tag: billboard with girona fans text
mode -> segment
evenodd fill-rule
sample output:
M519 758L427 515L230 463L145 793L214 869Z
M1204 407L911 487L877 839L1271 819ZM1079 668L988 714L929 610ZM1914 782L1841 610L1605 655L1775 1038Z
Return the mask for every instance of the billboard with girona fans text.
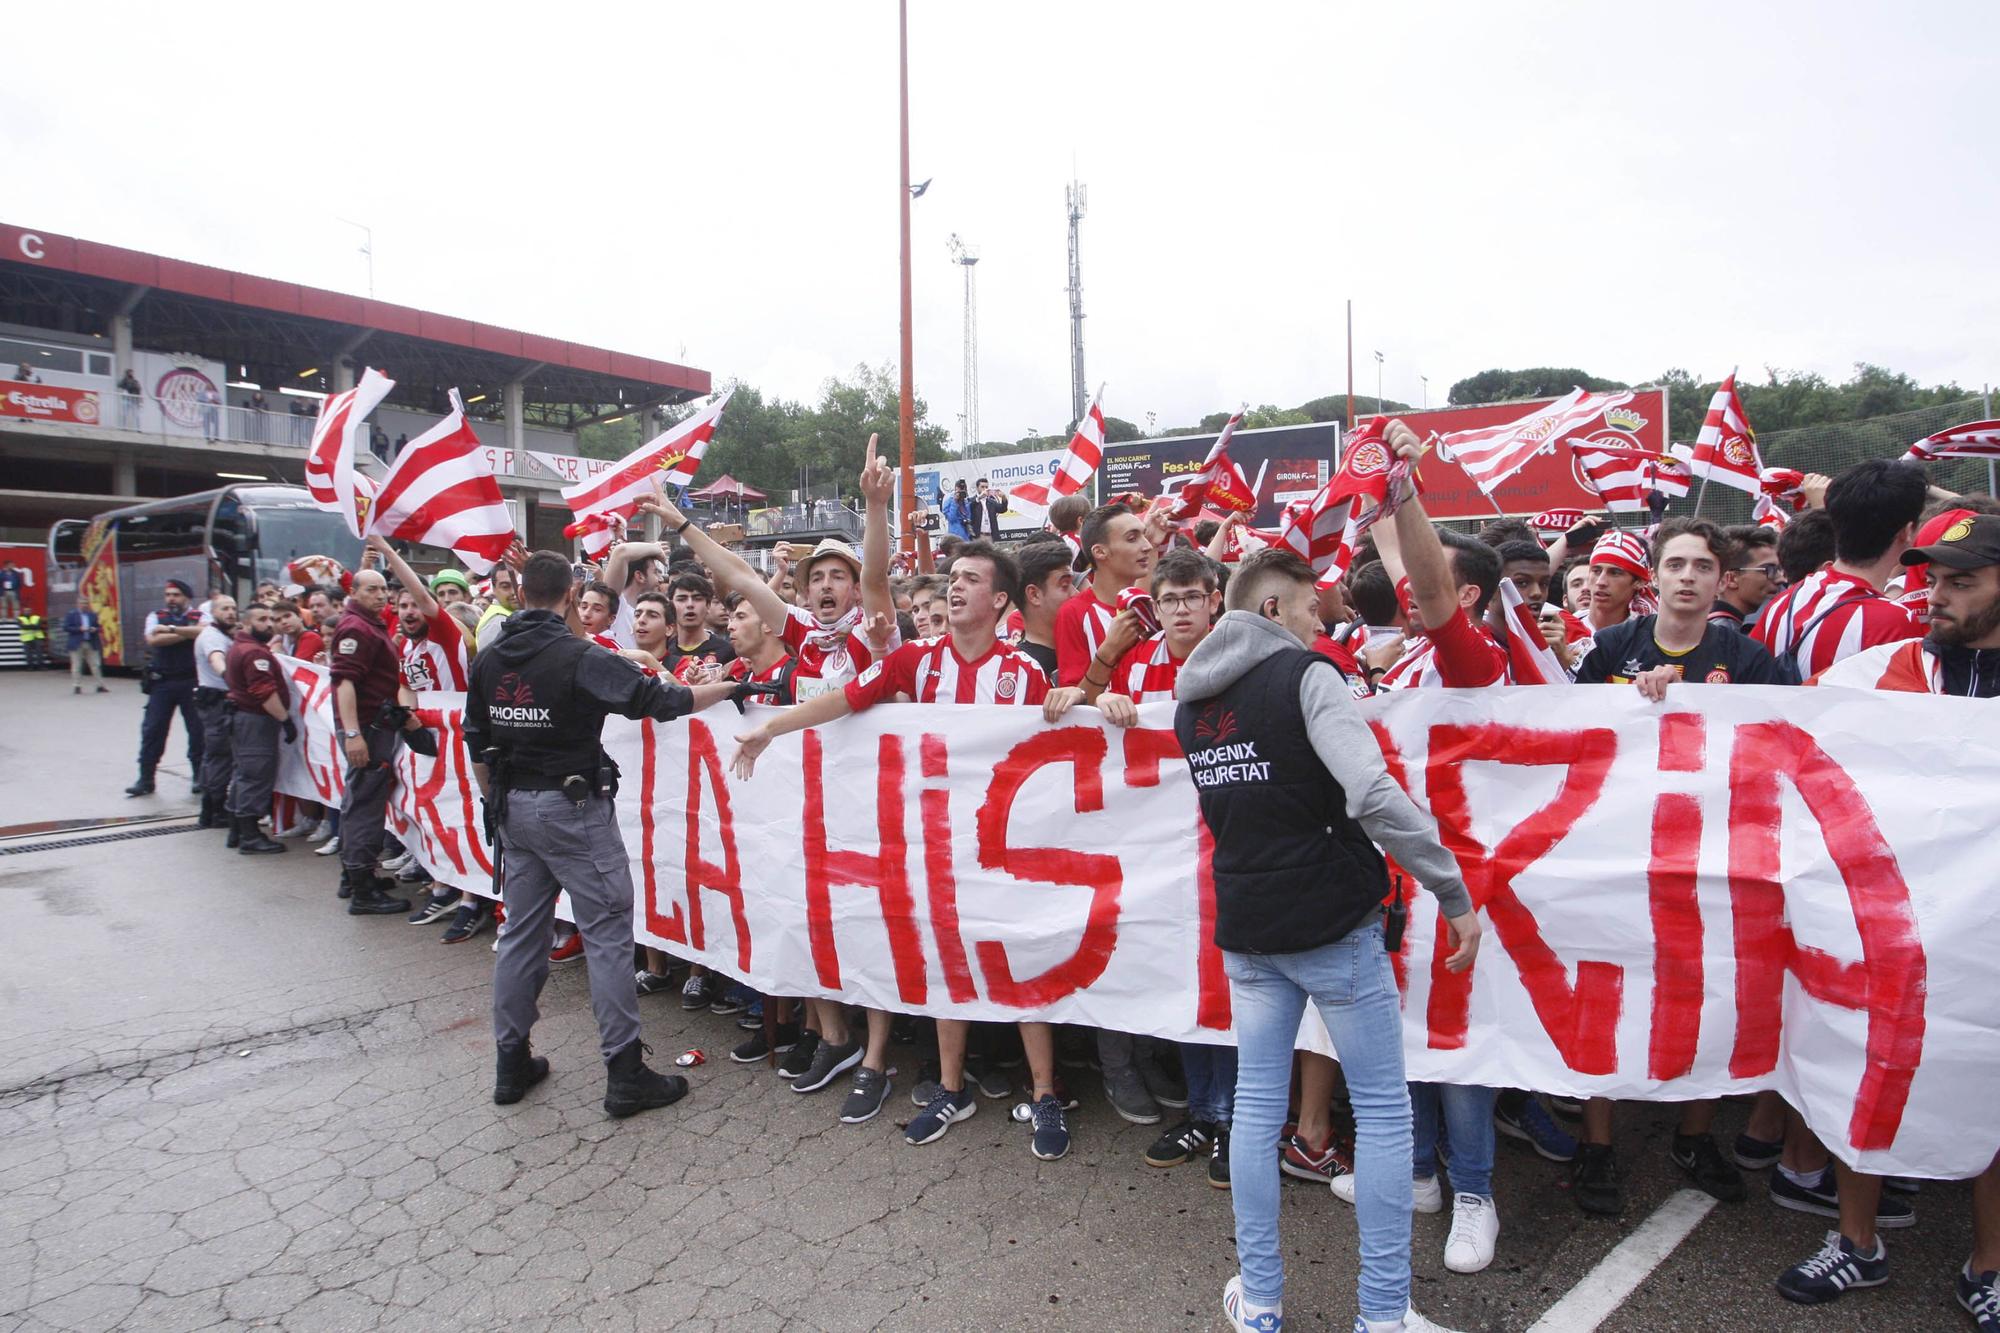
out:
M1547 509L1576 508L1595 514L1603 504L1587 486L1566 440L1583 439L1610 446L1664 453L1667 447L1667 390L1635 389L1630 402L1614 408L1563 439L1551 439L1531 462L1499 485L1489 501L1458 466L1431 454L1422 465L1422 500L1427 513L1438 519L1484 519L1498 511L1525 518ZM1528 416L1557 400L1544 398L1395 414L1424 437L1497 425Z

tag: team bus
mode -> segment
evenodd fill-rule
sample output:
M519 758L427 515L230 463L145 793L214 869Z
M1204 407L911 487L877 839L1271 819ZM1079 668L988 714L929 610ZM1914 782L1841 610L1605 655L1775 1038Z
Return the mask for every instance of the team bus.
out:
M145 658L143 627L146 615L161 606L167 581L177 577L196 590L196 602L218 589L242 600L262 581L287 584L286 564L301 556L328 555L350 570L358 567L362 547L338 514L316 508L303 487L269 484L244 484L112 510L89 520L61 520L51 528L48 543L49 616L52 627L79 601L98 610L103 623L105 665L139 666Z

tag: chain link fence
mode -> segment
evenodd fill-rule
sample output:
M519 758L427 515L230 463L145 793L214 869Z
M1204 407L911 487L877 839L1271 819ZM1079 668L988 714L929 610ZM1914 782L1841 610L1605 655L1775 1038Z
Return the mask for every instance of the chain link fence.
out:
M1949 403L1855 421L1829 423L1758 434L1757 442L1764 465L1832 476L1869 458L1900 458L1912 443L1939 431L1988 417L1987 399L1975 396ZM1926 469L1933 485L1952 492L1993 494L1992 474L1985 460L1958 459L1929 464ZM1701 515L1725 524L1752 522L1753 497L1733 488L1711 484L1701 504ZM1688 499L1674 503L1671 514L1691 514L1700 488L1699 481Z

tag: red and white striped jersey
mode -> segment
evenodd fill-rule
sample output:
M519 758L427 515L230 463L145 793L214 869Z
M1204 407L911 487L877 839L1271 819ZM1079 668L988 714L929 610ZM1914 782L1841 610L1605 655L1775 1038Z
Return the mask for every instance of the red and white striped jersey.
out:
M730 679L741 682L746 680L757 684L784 683L788 664L793 662L792 654L785 654L776 659L768 668L754 672L746 659L739 657L728 663L725 669ZM747 700L748 704L772 706L788 705L795 701L786 693L776 698L758 696Z
M1178 672L1184 660L1173 657L1169 651L1165 635L1161 634L1142 641L1126 652L1111 673L1108 692L1123 695L1137 702L1173 700Z
M1058 683L1069 687L1080 683L1117 613L1116 607L1103 602L1087 584L1065 602L1058 611L1054 634L1058 658Z
M874 657L860 628L861 617L858 608L831 627L822 624L817 617L800 607L791 606L780 635L787 648L800 659L793 685L800 703L848 684L873 664Z
M1484 624L1475 625L1461 608L1436 631L1410 638L1407 650L1376 683L1379 691L1406 688L1471 688L1512 683L1508 655Z
M605 634L591 634L589 639L597 645L613 652L621 652L621 645L610 636Z
M844 687L849 704L857 712L904 693L916 703L939 703L1040 705L1050 689L1046 676L1032 658L996 640L987 652L969 661L960 656L950 635L900 646Z
M1825 671L1808 679L1806 684L1927 693L1943 693L1942 671L1935 658L1926 652L1922 640L1911 639L1885 643L1853 653Z
M1752 635L1777 658L1793 652L1802 678L1815 676L1865 648L1922 637L1922 626L1910 613L1855 576L1827 569L1818 571L1773 598L1762 611Z
M398 634L396 640L402 683L412 691L466 691L469 679L469 660L460 626L444 607L438 606L426 622L427 637L415 641Z

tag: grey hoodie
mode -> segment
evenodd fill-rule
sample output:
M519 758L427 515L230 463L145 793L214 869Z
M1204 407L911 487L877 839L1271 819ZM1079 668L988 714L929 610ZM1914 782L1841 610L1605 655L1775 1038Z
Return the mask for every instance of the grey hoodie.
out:
M1369 837L1436 896L1446 917L1459 916L1472 908L1456 859L1441 845L1434 819L1415 804L1389 774L1381 749L1336 670L1307 670L1299 689L1311 747L1344 792L1347 813ZM1218 695L1263 660L1285 649L1304 649L1296 637L1273 621L1247 611L1228 611L1182 665L1176 681L1176 696L1185 703Z

